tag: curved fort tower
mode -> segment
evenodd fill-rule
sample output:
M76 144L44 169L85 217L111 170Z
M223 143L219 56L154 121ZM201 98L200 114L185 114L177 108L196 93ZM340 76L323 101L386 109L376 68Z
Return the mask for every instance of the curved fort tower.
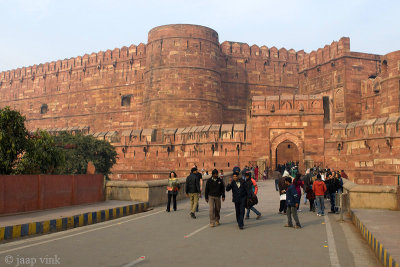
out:
M218 124L222 123L222 106L219 100L221 87L221 75L218 67L219 51L218 33L209 28L195 25L178 25L158 26L149 32L148 38L146 63L145 86L143 102L144 127L157 128L184 127L188 125L199 125L205 123Z
M111 179L136 180L166 178L170 170L174 170L180 175L185 175L194 164L209 171L215 168L229 170L236 165L258 164L261 174L266 167L270 170L287 161L298 161L301 172L314 165L346 170L350 178L358 183L396 185L400 169L398 157L400 150L400 51L394 51L385 55L351 52L348 36L309 53L282 48L252 45L241 42L224 41L220 44L217 32L209 28L196 25L173 24L153 28L148 35L148 43L119 48L52 62L0 72L0 108L7 106L20 111L25 117L28 130L45 129L54 134L64 131L91 134L96 138L109 140L116 148L119 155Z

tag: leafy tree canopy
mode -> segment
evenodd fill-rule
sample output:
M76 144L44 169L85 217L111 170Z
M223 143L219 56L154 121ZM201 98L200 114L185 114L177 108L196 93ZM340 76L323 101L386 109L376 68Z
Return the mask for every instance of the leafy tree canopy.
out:
M89 134L87 136L80 134L73 135L63 131L61 134L55 137L55 142L60 146L64 147L65 155L64 173L75 174L81 174L86 173L88 162L92 161L96 169L96 172L101 173L107 176L111 173L112 166L116 163L117 153L112 145L108 141L102 140L98 140Z
M0 110L0 174L85 174L87 169L88 162L92 161L96 169L96 173L101 173L107 176L111 173L111 168L116 162L117 154L114 147L107 141L103 140L98 140L89 135L76 134L74 135L64 132L57 136L52 136L48 133L44 131L37 131L34 135L29 135L24 125L25 119L18 111L13 111L8 106Z
M54 139L55 138L45 131L38 130L36 133L29 137L25 151L18 165L14 172L22 174L62 174L65 160L65 154L62 148L56 146Z
M8 107L4 107L6 108L0 109L0 174L11 174L13 170L18 162L18 158L24 151L27 145L28 141L28 133L24 124L26 118L17 111L12 110Z

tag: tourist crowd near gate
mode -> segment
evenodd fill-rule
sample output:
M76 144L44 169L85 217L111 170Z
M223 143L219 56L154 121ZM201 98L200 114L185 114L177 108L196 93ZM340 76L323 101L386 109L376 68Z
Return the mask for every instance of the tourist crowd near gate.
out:
M283 164L278 164L271 177L275 182L276 196L279 201L276 211L280 214L287 216L287 223L283 226L298 229L303 228L299 218L299 212L312 212L319 216L326 216L325 200L329 200L328 213L338 214L339 212L336 201L337 195L343 193L343 178L348 178L344 170L340 171L316 166L307 169L304 175L300 173L297 162L290 161ZM215 227L221 225L221 202L225 201L226 192L232 192L232 200L235 210L237 224L240 230L245 229L245 221L250 219L251 211L255 214L255 219L259 220L262 215L256 208L257 203L264 201L257 197L258 189L258 183L267 180L266 172L260 174L258 166L244 166L242 170L238 165L232 169L232 176L225 185L224 180L224 172L213 169L209 179L203 184L203 175L209 172L203 169L199 171L195 164L186 179L185 186L185 192L191 206L182 209L188 209L190 218L197 219L196 214L199 210L199 202L204 194L204 201L209 205L209 227ZM169 175L167 190L168 195L167 212L171 212L171 199L174 212L178 209L176 200L180 187L175 171L171 171ZM258 178L262 176L262 180Z

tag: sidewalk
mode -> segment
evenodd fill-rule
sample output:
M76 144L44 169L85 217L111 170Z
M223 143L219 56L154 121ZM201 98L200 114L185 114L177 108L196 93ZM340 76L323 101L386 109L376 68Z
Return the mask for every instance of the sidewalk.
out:
M400 218L400 211L365 209L356 209L351 212L353 221L356 226L361 232L362 236L363 236L384 266L394 267L398 267L400 262L400 230L399 226Z
M18 214L0 216L0 241L22 237L30 235L61 231L86 225L93 224L145 211L148 207L148 203L129 201L108 200L104 202L72 206L40 211L36 211Z

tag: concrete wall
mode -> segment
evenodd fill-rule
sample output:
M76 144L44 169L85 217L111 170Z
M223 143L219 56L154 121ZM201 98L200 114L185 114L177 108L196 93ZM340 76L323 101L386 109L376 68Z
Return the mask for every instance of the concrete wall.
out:
M133 200L137 201L148 202L152 207L167 203L167 188L168 178L163 180L149 181L108 181L106 184L106 199L111 200ZM185 193L185 187L186 177L179 179L181 186L177 196L177 200L186 198ZM232 177L232 173L226 173L224 177L224 182L226 185L230 177ZM205 188L205 182L212 176L208 175L203 177L203 195Z
M14 213L48 209L66 206L103 201L103 197L104 179L103 175L96 174L94 175L6 175L0 176L0 214Z
M383 209L398 210L400 209L399 194L399 186L390 186L368 185L359 185L352 182L348 180L344 179L344 193L347 193L349 196L348 206L349 204L348 210L355 209Z

